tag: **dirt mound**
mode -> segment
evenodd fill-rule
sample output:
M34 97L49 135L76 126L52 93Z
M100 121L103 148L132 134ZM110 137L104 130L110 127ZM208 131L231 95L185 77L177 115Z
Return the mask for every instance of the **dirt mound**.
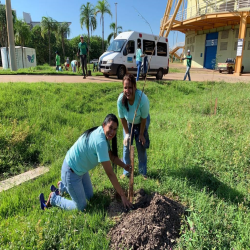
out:
M114 228L112 228L108 235L111 241L110 245L111 249L139 249L143 250L156 249L171 249L179 235L181 215L184 213L184 207L178 203L156 193L149 196L141 189L135 193L135 200L134 209L127 213L122 214L121 218ZM121 204L116 201L110 205L108 212L110 216L117 215L119 211L120 213L122 208Z

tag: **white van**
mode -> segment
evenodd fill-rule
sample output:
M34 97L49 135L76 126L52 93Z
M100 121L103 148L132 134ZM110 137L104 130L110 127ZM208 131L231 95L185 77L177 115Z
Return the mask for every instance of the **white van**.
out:
M99 70L103 73L105 77L109 77L111 75L117 75L118 79L122 79L126 73L137 74L136 57L136 52L138 43L142 44L141 45L142 53L148 55L148 61L150 61L150 66L148 72L149 75L155 75L158 80L162 79L163 75L168 74L169 68L169 52L168 39L163 37L153 36L155 35L146 34L134 31L127 31L119 34L110 45L105 53L103 53L99 59ZM151 62L150 60L151 54L152 56Z

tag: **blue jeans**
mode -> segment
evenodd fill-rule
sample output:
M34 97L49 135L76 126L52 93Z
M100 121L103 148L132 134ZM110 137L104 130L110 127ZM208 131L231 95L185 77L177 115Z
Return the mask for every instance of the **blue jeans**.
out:
M191 81L190 74L190 68L192 67L187 66L186 71L184 78L185 81L187 76L188 76L189 81Z
M91 181L88 172L83 175L80 176L71 171L70 167L68 165L65 160L64 160L61 171L61 180L62 178L61 189L63 184L65 193L66 192L68 192L72 199L73 200L69 200L61 196L57 195L54 192L51 196L50 202L52 206L57 206L65 210L70 210L77 209L83 211L85 208L87 204L87 200L89 200L93 195L93 189Z
M140 80L139 79L141 67L142 62L138 61L136 61L137 69L137 76L136 81Z
M134 136L135 138L137 151L138 153L139 169L139 173L145 176L147 175L147 154L146 149L139 141L139 132L141 131L135 131L135 129L133 129L133 131L131 141L131 146L133 143ZM127 146L123 146L123 162L126 164L130 164L130 157L129 142ZM145 132L147 131L150 123L150 115L148 115L146 122ZM129 135L131 132L131 125L132 124L128 123ZM125 175L129 175L129 172L124 169L123 174ZM125 132L123 128L123 139L125 136Z

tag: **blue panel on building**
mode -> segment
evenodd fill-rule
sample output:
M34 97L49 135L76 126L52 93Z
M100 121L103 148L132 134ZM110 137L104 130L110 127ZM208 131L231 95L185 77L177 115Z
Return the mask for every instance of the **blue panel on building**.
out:
M205 53L204 64L204 68L210 69L214 69L215 68L216 58L217 50L218 32L214 32L216 33L210 33L206 35L206 42Z

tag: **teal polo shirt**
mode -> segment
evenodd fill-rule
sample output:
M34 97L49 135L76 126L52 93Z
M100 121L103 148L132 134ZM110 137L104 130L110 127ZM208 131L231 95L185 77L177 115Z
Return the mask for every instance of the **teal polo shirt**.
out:
M77 175L82 175L94 168L101 162L105 162L110 160L109 156L109 152L110 148L109 141L107 140L102 126L97 127L89 136L88 140L86 142L86 136L84 135L80 136L74 144L68 151L66 155L65 159L67 163Z
M133 105L130 105L128 102L129 110L128 112L126 108L122 103L122 99L124 94L122 93L119 95L117 103L118 113L118 114L120 118L124 118L130 123L132 123L133 122L134 114L138 104L142 91L140 90L136 90L135 95L135 99ZM142 96L137 113L136 115L134 124L138 124L141 123L141 118L145 119L148 117L149 113L149 101L147 96L143 93Z

